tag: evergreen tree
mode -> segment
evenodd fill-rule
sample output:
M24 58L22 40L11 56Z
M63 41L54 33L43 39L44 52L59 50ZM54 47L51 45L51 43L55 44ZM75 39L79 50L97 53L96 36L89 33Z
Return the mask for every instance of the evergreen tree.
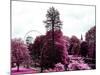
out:
M62 25L62 23L60 19L60 15L58 11L58 10L53 7L49 8L49 10L47 12L46 16L47 20L43 22L47 24L45 26L47 29L47 31L54 30L52 29L57 30L61 29Z
M66 50L67 50L66 43L66 41L64 37L63 38L63 34L61 30L62 26L62 23L59 16L60 15L58 11L58 10L53 7L50 7L52 8L48 8L50 9L48 10L46 15L47 19L47 20L43 22L46 23L46 26L45 26L47 30L46 36L44 40L45 40L44 45L42 49L41 56L41 67L46 68L46 69L49 68L54 68L54 65L60 62L60 63L65 64L66 64L66 59L68 54Z

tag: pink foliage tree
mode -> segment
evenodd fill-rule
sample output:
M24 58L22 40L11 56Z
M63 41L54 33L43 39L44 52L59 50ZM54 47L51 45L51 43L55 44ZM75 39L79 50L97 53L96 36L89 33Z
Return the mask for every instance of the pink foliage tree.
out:
M44 42L41 53L41 66L47 69L50 68L54 68L54 65L60 62L60 63L65 64L66 64L67 55L68 55L66 44L66 41L64 37L63 38L63 34L61 30L62 26L62 21L60 19L60 14L58 10L53 7L49 8L47 11L46 18L47 18L44 22L46 25L45 26L47 30L46 37L45 35Z
M70 40L70 42L71 46L70 44L71 49L71 53L74 55L79 55L80 51L80 41L76 36L72 36Z
M38 64L39 67L41 59L41 54L44 43L45 35L41 35L36 37L34 42L32 46L32 52L31 50L33 61L34 61L34 65L37 66L36 64Z
M28 49L26 44L24 44L24 41L20 39L14 38L16 39L12 39L11 42L11 52L12 56L11 54L12 60L12 62L16 63L17 69L18 72L19 70L19 68L20 64L24 62L25 64L29 64L30 60L30 57Z
M63 64L66 64L67 61L66 61L68 54L66 44L66 40L65 40L61 31L62 30L56 30L54 33L54 49L52 49L52 31L48 31L46 35L46 39L43 49L42 65L43 66L46 68L54 68L54 65L58 63L59 62Z
M70 62L68 66L68 70L70 71L79 70L90 70L91 69L89 65L86 63L84 61L81 57L81 59L77 57L76 58L72 57L73 59L70 60Z
M43 35L39 36L37 36L34 42L33 47L33 53L36 59L39 59L41 53L41 49L44 43L44 40L45 36Z
M88 55L90 58L94 58L95 60L96 54L96 26L93 27L89 29L91 30L88 30L87 34L86 32L86 40L88 44L89 49L88 47Z

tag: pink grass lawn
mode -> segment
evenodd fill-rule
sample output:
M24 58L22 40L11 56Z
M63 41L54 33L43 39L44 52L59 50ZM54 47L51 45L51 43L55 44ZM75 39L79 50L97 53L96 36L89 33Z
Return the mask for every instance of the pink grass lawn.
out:
M11 75L18 75L27 74L31 74L39 72L37 71L39 70L33 69L21 68L20 68L18 73L16 68L12 68L11 73Z

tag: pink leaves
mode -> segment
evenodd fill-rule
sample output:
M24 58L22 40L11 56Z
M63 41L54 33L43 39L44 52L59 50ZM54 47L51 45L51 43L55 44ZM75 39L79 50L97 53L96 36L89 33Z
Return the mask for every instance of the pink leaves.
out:
M22 64L20 63L27 61L25 60L30 61L30 57L29 52L27 46L22 39L18 39L16 38L11 40L11 44L12 58L12 62L14 62L18 64Z
M53 72L61 72L65 70L64 67L64 65L60 63L55 64L55 67L53 68L51 68L43 70L44 73Z
M42 63L45 64L43 65L47 67L47 65L49 65L48 68L53 67L56 63L60 62L64 64L66 63L67 56L68 54L66 44L68 43L64 40L66 39L64 38L61 30L58 30L54 31L54 50L53 47L52 35L52 31L48 31L46 35L46 37L45 41L46 39L45 44L43 47L44 47L43 52L43 56Z
M80 63L76 61L73 62L68 65L68 69L69 71L74 70L87 70L92 69L87 65L89 64L84 63Z
M55 63L55 68L54 69L58 72L64 71L65 69L63 64L59 63L57 63L56 65Z
M69 66L68 64L68 69L69 71L78 70L87 70L91 69L88 64L86 64L82 58L77 57L73 58L75 57L69 57L71 58L70 61Z

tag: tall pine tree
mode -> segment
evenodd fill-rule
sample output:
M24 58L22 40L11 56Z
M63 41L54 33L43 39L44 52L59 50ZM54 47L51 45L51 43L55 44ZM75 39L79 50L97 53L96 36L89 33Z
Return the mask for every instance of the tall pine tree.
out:
M58 11L58 10L53 7L49 8L49 10L47 12L46 16L47 20L43 22L46 23L45 27L47 28L47 31L53 30L54 28L54 32L56 30L58 30L62 28L62 23L60 19L60 15Z
M49 68L54 68L55 66L55 64L59 63L59 62L63 64L66 64L66 60L68 53L67 54L66 42L63 36L63 34L61 30L62 26L62 23L60 19L60 15L58 11L58 10L53 7L52 7L47 11L46 18L47 18L46 21L43 22L46 24L45 26L47 30L46 36L44 42L45 40L44 45L41 51L42 51L41 54L41 68L48 69ZM41 70L42 73L42 69Z

